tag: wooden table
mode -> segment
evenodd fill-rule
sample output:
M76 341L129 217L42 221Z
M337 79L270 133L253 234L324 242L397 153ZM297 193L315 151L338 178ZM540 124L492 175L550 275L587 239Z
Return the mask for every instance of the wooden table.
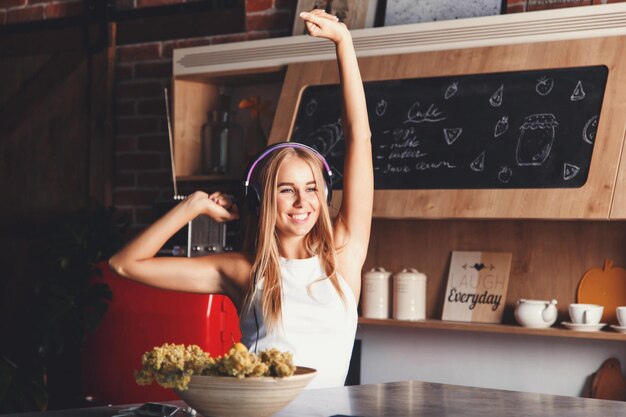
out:
M415 416L426 417L459 416L470 417L517 417L540 416L567 417L597 417L626 416L626 402L621 402L518 392L410 381L303 391L295 400L274 417L342 417L353 416L363 417L370 416L403 417ZM39 413L11 414L2 417L109 417L127 406L116 406L76 410L69 410ZM171 402L176 405L185 406L183 402Z

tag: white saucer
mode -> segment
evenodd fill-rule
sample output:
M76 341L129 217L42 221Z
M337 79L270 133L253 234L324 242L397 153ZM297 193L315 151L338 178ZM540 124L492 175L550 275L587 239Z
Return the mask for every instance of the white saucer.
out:
M579 324L568 322L562 322L561 324L571 330L582 331L587 331L589 332L598 331L603 328L606 324L607 323L589 324Z
M626 326L613 325L609 326L614 329L616 331L620 333L626 333Z

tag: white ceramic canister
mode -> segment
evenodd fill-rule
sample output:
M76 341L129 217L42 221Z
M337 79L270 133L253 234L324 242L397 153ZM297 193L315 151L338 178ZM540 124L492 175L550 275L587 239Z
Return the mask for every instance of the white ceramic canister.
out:
M376 267L363 274L362 287L363 285L362 293L363 297L362 304L362 316L366 318L386 319L389 318L390 282L391 272L381 267Z
M394 275L393 290L394 301L393 302L393 318L400 320L424 320L426 317L426 282L427 278L425 274L419 272L413 268L406 268Z

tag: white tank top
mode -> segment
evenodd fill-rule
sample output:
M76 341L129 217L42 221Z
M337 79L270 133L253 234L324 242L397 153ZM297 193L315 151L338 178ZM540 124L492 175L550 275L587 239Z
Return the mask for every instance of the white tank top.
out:
M282 323L278 325L268 334L262 315L261 302L264 280L260 279L257 284L257 290L253 300L253 307L244 312L240 318L242 341L250 350L258 352L272 348L292 352L295 366L311 367L317 370L318 374L306 388L319 388L343 386L346 378L357 326L357 310L353 292L341 276L340 282L345 298L345 304L329 280L325 278L318 256L306 259L280 259L280 266L282 281Z

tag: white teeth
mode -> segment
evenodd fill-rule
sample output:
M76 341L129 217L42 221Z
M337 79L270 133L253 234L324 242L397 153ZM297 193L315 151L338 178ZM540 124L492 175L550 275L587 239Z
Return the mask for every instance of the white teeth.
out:
M291 217L297 220L303 220L307 218L308 217L308 213L304 213L302 214L295 214L291 215Z

